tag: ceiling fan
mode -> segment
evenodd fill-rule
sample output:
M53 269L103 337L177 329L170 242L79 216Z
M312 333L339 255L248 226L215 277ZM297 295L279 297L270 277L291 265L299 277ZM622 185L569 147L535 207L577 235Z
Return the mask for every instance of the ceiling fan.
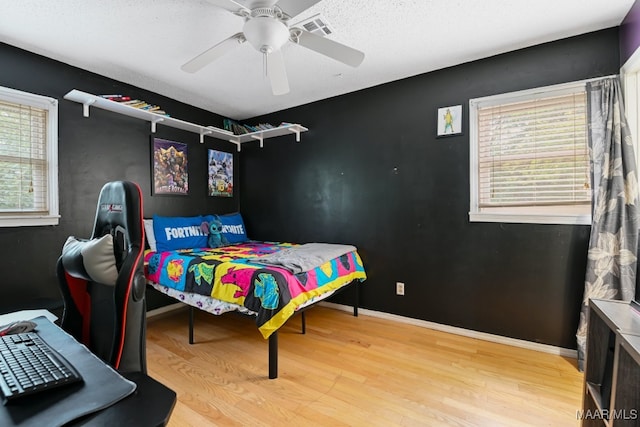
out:
M356 68L364 60L364 53L360 51L294 26L289 26L290 20L322 0L206 0L214 5L227 10L244 19L244 25L241 31L222 41L185 63L181 68L185 72L194 73L222 56L237 46L247 41L257 50L263 54L266 64L266 73L270 80L274 96L289 93L289 86L281 47L289 41Z

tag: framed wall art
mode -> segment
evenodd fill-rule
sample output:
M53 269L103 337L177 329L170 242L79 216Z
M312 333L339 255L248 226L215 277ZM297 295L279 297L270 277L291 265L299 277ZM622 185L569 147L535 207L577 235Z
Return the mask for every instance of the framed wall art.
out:
M152 195L188 195L189 188L188 181L188 159L187 144L153 137L151 139L152 167Z
M454 106L444 107L438 109L437 118L437 137L456 135L462 134L462 105L458 105Z
M216 150L208 149L208 164L207 168L208 172L208 196L233 197L233 154Z

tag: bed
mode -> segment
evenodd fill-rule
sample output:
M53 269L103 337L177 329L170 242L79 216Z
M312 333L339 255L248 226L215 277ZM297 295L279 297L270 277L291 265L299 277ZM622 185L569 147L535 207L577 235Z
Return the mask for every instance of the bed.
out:
M362 261L355 247L347 245L332 245L321 243L300 244L290 243L253 241L243 237L239 239L227 238L221 247L191 247L172 249L159 244L150 244L151 248L145 252L145 274L148 284L157 290L189 306L189 342L193 344L193 310L198 309L217 315L233 311L255 316L258 329L264 338L269 340L269 379L277 378L277 332L296 312L301 312L304 332L304 309L332 295L353 283L357 289L357 283L366 280L366 275ZM154 216L152 233L157 236L164 225ZM354 315L357 315L357 301L354 305ZM149 227L146 234L149 240Z

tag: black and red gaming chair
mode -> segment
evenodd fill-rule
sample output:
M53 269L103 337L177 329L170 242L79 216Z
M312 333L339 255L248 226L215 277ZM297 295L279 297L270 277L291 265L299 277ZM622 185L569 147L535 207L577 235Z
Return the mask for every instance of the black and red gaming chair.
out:
M57 264L57 274L64 302L64 311L61 323L62 328L86 345L90 350L104 361L121 372L141 372L146 374L146 348L145 344L146 320L145 283L143 268L144 235L142 194L139 186L133 182L115 181L104 185L99 195L92 236L88 241L69 237ZM111 265L113 280L102 278L107 276L94 274L86 247L107 240L111 246L116 269Z

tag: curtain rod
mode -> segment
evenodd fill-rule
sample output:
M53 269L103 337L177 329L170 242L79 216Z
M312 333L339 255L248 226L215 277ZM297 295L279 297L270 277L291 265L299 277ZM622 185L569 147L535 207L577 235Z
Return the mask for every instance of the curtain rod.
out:
M579 81L576 83L586 83L602 80L615 77L615 78L619 78L621 76L618 74L615 74L611 75L592 78Z

